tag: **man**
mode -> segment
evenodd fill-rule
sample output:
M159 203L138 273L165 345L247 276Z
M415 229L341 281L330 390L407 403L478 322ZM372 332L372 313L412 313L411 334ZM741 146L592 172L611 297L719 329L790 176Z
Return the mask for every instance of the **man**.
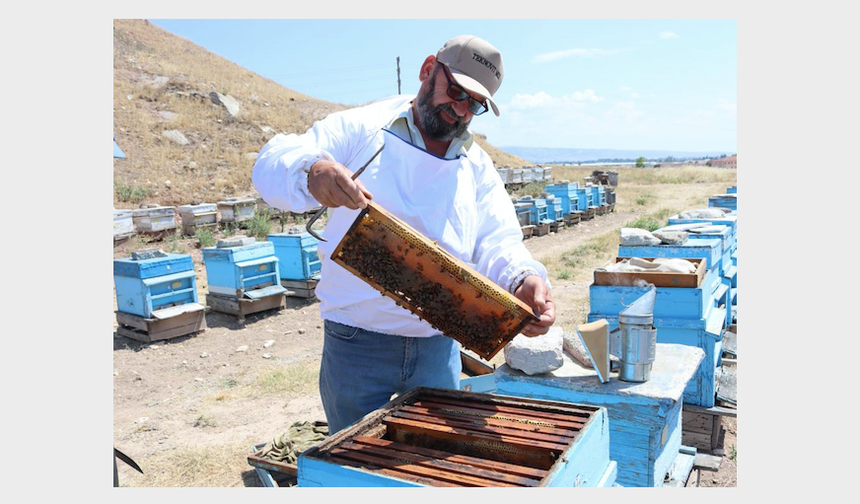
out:
M386 403L394 395L418 386L458 389L461 368L458 342L445 336L329 259L331 254L360 211L371 199L534 308L541 319L521 331L529 337L545 333L556 317L544 266L533 260L524 245L515 210L490 159L467 129L473 117L491 109L500 115L492 97L501 84L504 71L500 52L486 41L471 35L451 38L435 56L428 56L418 72L421 86L417 97L398 96L328 116L302 135L277 135L263 147L253 170L253 183L268 205L300 213L321 205L328 206L330 217L318 248L322 263L321 279L316 289L326 330L320 373L320 392L331 432L339 430ZM382 146L386 147L355 182L350 176Z

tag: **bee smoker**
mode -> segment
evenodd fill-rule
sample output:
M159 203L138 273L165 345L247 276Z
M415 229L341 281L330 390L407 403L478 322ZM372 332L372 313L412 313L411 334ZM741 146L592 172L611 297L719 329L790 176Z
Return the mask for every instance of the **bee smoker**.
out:
M653 311L656 298L656 288L652 284L649 291L619 313L619 328L621 332L621 353L620 358L621 364L619 377L622 381L633 382L645 382L649 380L651 368L656 356L656 329L653 325Z

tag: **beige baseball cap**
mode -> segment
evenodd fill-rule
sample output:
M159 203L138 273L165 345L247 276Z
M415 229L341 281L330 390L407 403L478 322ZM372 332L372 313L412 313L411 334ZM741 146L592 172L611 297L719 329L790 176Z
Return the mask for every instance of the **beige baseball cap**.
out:
M450 68L455 81L465 89L486 97L495 115L499 116L498 108L491 98L500 86L503 78L504 70L501 54L496 48L486 41L478 37L469 35L455 37L447 41L437 53L436 59Z

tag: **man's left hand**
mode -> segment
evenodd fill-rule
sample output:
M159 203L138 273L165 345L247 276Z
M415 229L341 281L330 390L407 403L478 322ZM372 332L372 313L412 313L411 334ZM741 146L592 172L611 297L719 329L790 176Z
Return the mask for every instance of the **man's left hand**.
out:
M551 294L549 289L540 276L535 275L531 275L526 277L515 293L516 297L530 306L541 319L537 322L531 322L525 326L521 332L524 335L529 337L541 335L546 333L555 320L555 309Z

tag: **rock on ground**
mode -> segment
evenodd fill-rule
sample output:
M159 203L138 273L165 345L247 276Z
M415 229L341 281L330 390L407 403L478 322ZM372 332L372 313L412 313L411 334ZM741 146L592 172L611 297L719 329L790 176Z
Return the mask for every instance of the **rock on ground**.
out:
M166 130L161 134L165 137L179 145L185 146L190 144L190 142L185 135L178 130Z
M240 106L238 102L232 97L228 95L224 95L213 91L209 95L212 102L217 105L221 105L226 111L231 119L233 119L239 114Z

